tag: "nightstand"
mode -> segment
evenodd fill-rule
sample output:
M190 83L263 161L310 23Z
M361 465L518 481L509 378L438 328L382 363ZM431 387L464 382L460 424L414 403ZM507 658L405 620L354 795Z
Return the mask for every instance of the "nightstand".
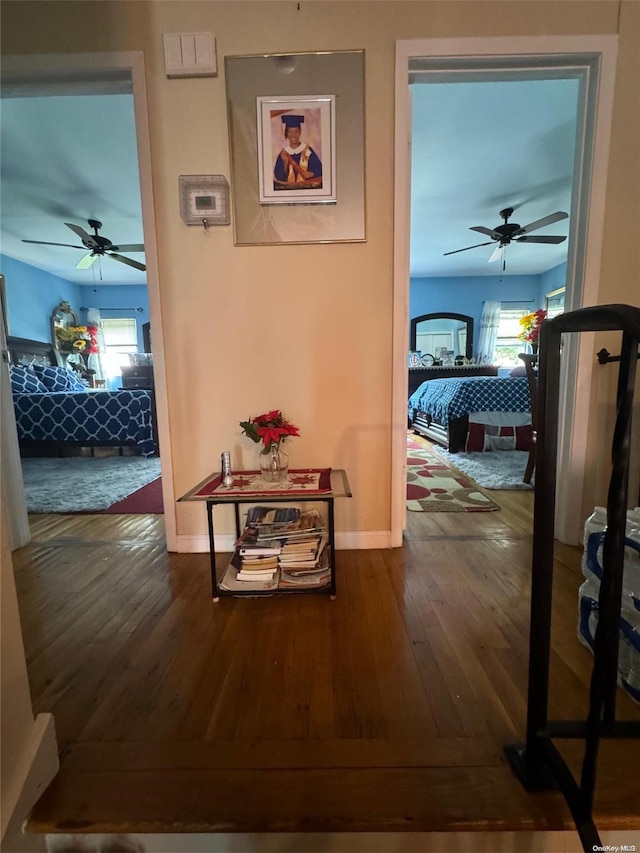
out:
M124 366L121 368L122 382L122 388L127 389L137 388L154 390L154 378L152 365L132 366Z

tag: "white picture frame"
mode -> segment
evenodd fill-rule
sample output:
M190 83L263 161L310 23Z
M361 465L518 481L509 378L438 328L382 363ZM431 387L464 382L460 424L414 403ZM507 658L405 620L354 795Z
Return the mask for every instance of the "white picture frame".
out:
M336 188L335 95L312 95L308 96L258 96L256 100L257 122L259 200L261 205L335 203L337 199ZM285 134L294 134L297 128L296 147L291 148L291 142Z

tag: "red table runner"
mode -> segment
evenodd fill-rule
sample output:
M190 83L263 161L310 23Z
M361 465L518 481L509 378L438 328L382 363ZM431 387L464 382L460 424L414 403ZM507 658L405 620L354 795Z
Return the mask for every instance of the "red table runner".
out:
M287 480L280 482L267 482L263 480L260 471L241 471L232 473L233 485L226 487L222 485L222 474L213 475L194 492L190 495L191 499L199 497L203 498L210 497L274 495L310 495L331 493L331 468L323 469L289 469Z

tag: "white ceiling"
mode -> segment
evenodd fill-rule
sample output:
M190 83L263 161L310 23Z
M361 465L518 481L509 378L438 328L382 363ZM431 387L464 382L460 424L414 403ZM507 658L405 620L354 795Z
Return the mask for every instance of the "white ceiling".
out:
M558 210L570 212L578 81L574 79L486 83L436 83L412 85L414 131L412 165L411 276L498 275L500 263L487 264L493 245L443 257L443 253L489 240L468 228L478 225L493 228L501 223L498 212L507 205L517 209L511 220L524 225ZM80 245L78 237L63 223L70 222L90 230L86 220L93 217L104 223L100 233L115 243L144 243L132 96L123 94L77 95L1 99L0 147L0 188L3 196L0 214L0 250L6 255L81 285L104 284L146 284L146 274L107 257L85 270L74 269L86 250L22 243L22 238ZM506 274L539 274L566 260L567 241L557 246L514 243L506 249ZM537 234L568 234L569 219L541 229ZM144 255L128 253L133 259L144 263Z
M485 242L491 239L468 229L473 225L494 228L502 223L498 211L510 206L516 210L509 221L524 226L556 211L571 212L571 191L576 128L578 85L577 79L450 83L417 83L411 85L413 119L410 270L412 276L460 276L499 275L501 262L487 263L495 244L444 257L444 253ZM567 260L567 241L558 245L514 243L506 248L506 275L539 274ZM532 232L531 236L569 235L569 223L569 218Z
M86 220L95 218L104 224L99 233L117 245L144 243L132 95L122 94L12 98L3 98L1 102L0 149L0 184L2 195L0 218L0 250L6 255L71 281L84 285L103 284L146 284L146 274L109 257L100 258L89 269L77 270L75 266L88 250L22 243L22 239L40 240L81 246L80 239L64 223L76 224L92 234ZM121 252L141 264L146 261L143 253Z

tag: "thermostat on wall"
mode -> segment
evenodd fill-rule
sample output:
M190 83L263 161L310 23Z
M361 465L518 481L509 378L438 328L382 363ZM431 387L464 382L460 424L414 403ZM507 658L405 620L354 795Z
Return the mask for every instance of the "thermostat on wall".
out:
M230 221L230 194L229 185L225 177L221 175L180 175L179 180L181 217L187 225L203 225L207 227L211 225L228 225Z

